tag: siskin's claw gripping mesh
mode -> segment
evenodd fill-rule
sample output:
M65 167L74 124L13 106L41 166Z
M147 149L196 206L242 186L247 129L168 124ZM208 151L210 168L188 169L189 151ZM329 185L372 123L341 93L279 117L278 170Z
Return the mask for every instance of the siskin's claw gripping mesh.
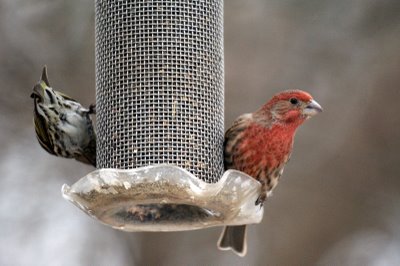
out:
M223 0L198 0L194 1L182 0L171 1L161 0L95 0L96 24L96 81L97 103L97 168L107 168L130 169L143 166L159 164L173 164L186 169L199 178L207 182L216 182L222 176L223 170L222 144L224 131L223 126L224 79L223 42Z

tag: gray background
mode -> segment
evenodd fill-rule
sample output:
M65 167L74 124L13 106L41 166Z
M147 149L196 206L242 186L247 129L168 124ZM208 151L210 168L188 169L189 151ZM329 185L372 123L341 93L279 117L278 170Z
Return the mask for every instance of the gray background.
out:
M42 66L48 64L50 80L53 86L88 105L94 101L94 5L92 1L64 0L0 0L0 124L0 172L0 265L395 265L400 263L400 161L399 157L400 143L399 91L400 72L400 0L355 0L351 1L279 0L225 1L225 65L226 69L225 114L227 127L241 113L254 111L277 91L289 88L299 88L309 91L324 108L324 112L306 123L298 132L293 155L280 184L266 205L264 221L259 225L249 227L249 253L243 260L228 252L220 252L215 248L220 228L178 233L123 233L97 223L61 197L61 184L72 183L93 169L71 160L64 160L48 155L36 141L32 124L32 102L29 97L33 84L39 79Z

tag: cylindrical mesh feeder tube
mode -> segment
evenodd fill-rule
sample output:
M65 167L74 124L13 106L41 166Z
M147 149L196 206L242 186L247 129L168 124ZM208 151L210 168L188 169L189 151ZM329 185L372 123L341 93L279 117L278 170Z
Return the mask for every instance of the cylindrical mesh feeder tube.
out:
M96 82L97 104L97 168L106 168L130 169L148 165L165 164L173 164L186 169L202 180L216 183L223 173L223 155L222 157L224 106L223 15L223 0L193 1L180 0L172 1L160 0L156 1L140 0L136 1L106 0L96 0Z
M122 0L96 0L96 69L97 137L97 169L70 186L64 185L62 189L63 196L89 215L114 228L127 231L173 231L190 230L226 224L237 225L261 222L263 210L254 204L260 192L260 184L254 179L238 171L230 170L223 173L224 66L223 61L223 0L193 1L142 0L138 1Z

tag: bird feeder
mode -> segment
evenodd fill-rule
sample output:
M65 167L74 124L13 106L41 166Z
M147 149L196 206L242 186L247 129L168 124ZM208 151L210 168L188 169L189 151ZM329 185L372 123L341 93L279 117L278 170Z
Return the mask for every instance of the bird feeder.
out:
M97 169L71 186L63 185L63 196L89 215L110 226L127 231L174 231L198 229L210 226L258 223L262 220L263 209L254 204L260 192L259 182L241 172L230 170L224 173L223 160L224 114L223 4L223 0L193 1L179 0L175 1L153 0L124 1L118 0L95 0L97 139Z

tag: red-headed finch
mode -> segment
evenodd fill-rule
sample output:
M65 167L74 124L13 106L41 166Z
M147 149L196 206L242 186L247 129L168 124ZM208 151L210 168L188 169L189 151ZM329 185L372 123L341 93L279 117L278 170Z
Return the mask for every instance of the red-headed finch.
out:
M283 171L285 165L289 160L291 153L295 134L298 127L306 120L322 111L321 107L312 97L309 93L299 90L288 90L277 94L256 112L243 115L237 118L233 125L229 128L225 134L224 149L224 163L226 169L235 169L243 172L258 180L261 184L261 193L255 204L263 204L267 197L276 186ZM240 256L244 256L247 250L246 241L246 225L241 225L237 226L226 226L218 242L218 247L223 250L228 250L230 249Z

